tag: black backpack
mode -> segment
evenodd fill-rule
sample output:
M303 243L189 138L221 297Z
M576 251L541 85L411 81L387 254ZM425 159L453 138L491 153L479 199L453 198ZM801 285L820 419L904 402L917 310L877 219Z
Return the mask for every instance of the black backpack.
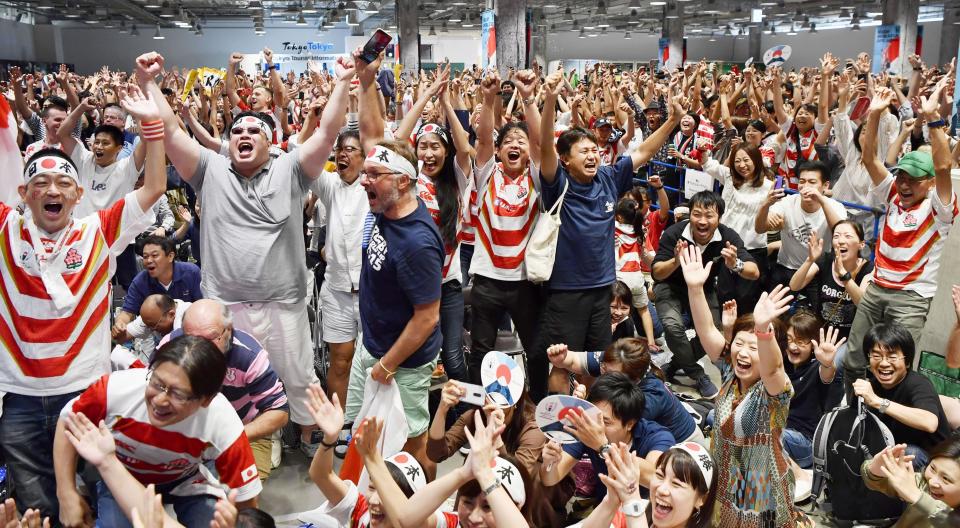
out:
M864 461L872 458L886 447L895 445L893 435L887 426L858 399L853 405L839 407L824 415L819 422L813 440L813 453L814 471L811 495L817 504L825 487L833 519L839 526L864 523L876 526L888 526L894 524L903 512L904 506L903 501L866 488L860 471Z

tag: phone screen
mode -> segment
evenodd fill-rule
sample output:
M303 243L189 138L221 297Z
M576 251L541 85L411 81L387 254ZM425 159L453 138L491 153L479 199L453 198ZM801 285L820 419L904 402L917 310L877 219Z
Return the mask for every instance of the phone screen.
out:
M783 176L777 176L775 182L774 189L778 190L783 188L784 180Z
M380 53L383 52L392 40L392 37L381 29L377 29L368 41L364 46L362 52L362 57L367 63L371 63L376 60Z

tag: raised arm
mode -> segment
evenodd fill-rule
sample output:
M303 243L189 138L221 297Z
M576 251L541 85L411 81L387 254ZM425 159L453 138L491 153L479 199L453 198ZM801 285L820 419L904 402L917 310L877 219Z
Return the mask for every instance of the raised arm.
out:
M778 69L772 67L772 79L768 82L767 87L772 93L772 98L775 110L775 115L778 125L781 125L787 121L787 116L784 107L782 89L782 83Z
M790 289L782 285L778 285L770 292L763 292L754 310L755 328L758 349L760 376L768 395L776 396L785 391L789 383L789 379L784 371L783 358L774 331L773 321L789 310L793 296L789 295Z
M413 130L427 103L432 98L436 96L445 85L449 77L449 63L444 67L439 68L437 73L433 81L427 89L421 92L413 106L404 117L399 126L395 135L399 138L408 138L413 134Z
M185 181L190 182L195 174L200 157L202 147L187 135L180 127L179 121L167 102L155 80L156 76L162 71L164 60L162 56L155 52L149 52L138 57L136 61L136 73L137 81L143 93L156 103L159 113L158 117L164 122L164 143L165 153L181 176Z
M123 109L138 121L138 127L141 131L143 142L137 147L145 149L144 176L144 185L135 191L140 208L145 211L152 207L166 191L166 159L163 139L165 134L160 118L160 112L156 103L149 93L145 94L135 87L131 87L126 96L120 101Z
M236 73L243 58L242 54L235 52L230 55L228 62L228 66L226 70L225 81L225 91L231 106L225 109L228 113L231 108L240 106L241 99L237 92L237 88Z
M202 145L213 152L220 153L223 141L212 135L199 121L195 113L195 107L191 104L185 103L181 108L181 118L193 133L195 139Z
M545 100L540 125L540 141L541 175L546 182L551 183L555 180L559 161L554 140L554 128L556 101L562 86L562 70L558 70L547 77L544 89Z
M951 172L952 164L952 156L950 150L948 137L944 131L945 126L939 127L929 127L929 136L932 147L932 154L935 172L935 190L942 204L951 204L953 197ZM921 97L921 111L925 120L929 123L940 119L938 111L940 95L946 85L948 78L944 77L937 84L935 89L928 98Z
M376 87L376 76L383 59L382 53L374 62L369 64L359 58L359 54L355 54L354 58L360 83L360 94L358 98L358 114L361 144L365 154L383 137L384 129L384 121L378 101L380 97ZM325 108L324 115L328 112Z
M340 57L335 65L337 80L323 113L320 123L310 138L297 149L300 163L305 175L310 179L315 179L320 176L343 122L348 102L348 93L350 86L350 82L355 73L354 62Z
M308 473L311 479L331 506L337 505L349 491L349 485L345 482L335 473L333 465L333 448L326 445L334 445L343 426L344 418L343 410L339 403L338 396L334 393L331 400L327 398L322 388L316 384L311 384L307 389L306 399L308 408L323 437L320 447L315 454L311 462Z
M659 150L667 140L669 136L679 123L681 118L684 114L684 108L687 102L680 96L673 96L670 101L670 113L668 119L655 131L651 134L630 154L633 167L635 171L648 162Z
M670 211L670 204L668 195L661 180L660 176L656 175L650 175L648 178L648 185L657 191L657 203L658 205L657 214L661 221L661 223L665 223L669 219Z
M56 77L58 83L64 91L66 96L65 99L70 107L75 107L79 105L80 101L76 91L70 81L70 74L66 64L61 64Z
M955 312L957 316L957 320L954 325L947 343L946 360L948 368L960 368L960 286L954 284L951 289L951 295Z
M839 60L828 51L821 60L821 68L820 91L818 103L818 110L817 121L822 124L826 124L829 118L829 107L833 73L839 64ZM840 109L845 112L845 107Z
M536 91L538 78L532 70L521 70L514 75L515 90L515 94L518 94L523 108L524 119L527 124L529 131L535 131L540 129L541 116L536 101ZM540 138L539 134L529 134L530 143L529 150L531 159L535 165L539 165L540 161Z
M469 175L471 170L471 156L473 149L469 142L469 136L463 128L451 102L451 90L446 89L441 92L440 104L442 105L447 121L447 127L451 134L456 151L455 160L463 173Z
M872 100L866 125L863 129L861 139L862 149L861 158L874 186L880 185L889 174L886 168L877 155L877 140L879 124L882 113L886 112L894 97L892 91L886 88L878 88ZM947 173L949 179L949 169Z
M678 250L681 270L688 287L688 297L695 329L705 351L712 361L717 361L721 356L726 346L726 341L721 331L717 329L705 295L704 286L709 277L714 262L709 262L704 266L700 250L695 245L686 245Z
M494 117L494 109L500 88L500 77L497 71L493 70L482 79L480 89L483 99L476 134L476 162L478 167L483 167L493 157L495 152L493 135L495 130ZM531 136L540 131L531 129Z
M10 68L10 83L13 91L15 107L24 120L29 120L34 113L25 97L21 83L23 77L20 69L17 65Z
M823 254L824 241L818 237L815 231L811 232L808 244L808 256L798 269L794 273L790 280L789 284L791 291L800 291L808 285L818 273L819 269L817 262Z
M72 132L83 115L85 113L95 107L95 103L92 97L88 97L72 110L63 121L57 132L57 139L60 144L63 151L70 156L78 144L78 140L72 136Z

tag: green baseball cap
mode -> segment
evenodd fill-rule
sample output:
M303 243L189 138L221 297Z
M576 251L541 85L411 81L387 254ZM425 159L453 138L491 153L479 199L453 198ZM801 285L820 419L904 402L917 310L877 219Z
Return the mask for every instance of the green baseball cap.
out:
M929 153L918 151L912 151L903 156L899 161L895 168L896 171L903 171L911 177L915 179L924 179L932 177L935 175L932 157Z

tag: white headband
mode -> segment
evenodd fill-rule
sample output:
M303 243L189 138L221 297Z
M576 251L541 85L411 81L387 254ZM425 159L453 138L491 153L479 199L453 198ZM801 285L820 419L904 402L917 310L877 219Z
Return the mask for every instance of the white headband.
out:
M523 479L520 472L514 464L498 456L495 459L494 473L519 509L522 508L526 499Z
M39 157L32 161L26 168L24 175L25 182L29 182L33 177L44 174L64 174L70 177L76 181L79 186L80 182L77 173L70 161L58 156L49 155Z
M708 491L711 485L713 473L714 463L710 455L704 447L694 442L685 442L674 445L671 449L681 450L687 453L695 462L699 468L705 480Z
M425 477L424 471L419 463L413 456L406 452L401 451L385 459L397 466L403 474L411 488L415 492L427 485Z
M367 156L365 161L377 164L385 167L395 172L408 175L413 180L417 180L418 176L417 170L407 159L393 151L383 146L377 145L371 149Z
M261 129L267 136L268 140L272 140L273 135L272 128L267 122L257 117L250 115L246 115L234 122L231 129L239 124L245 126L255 126Z

